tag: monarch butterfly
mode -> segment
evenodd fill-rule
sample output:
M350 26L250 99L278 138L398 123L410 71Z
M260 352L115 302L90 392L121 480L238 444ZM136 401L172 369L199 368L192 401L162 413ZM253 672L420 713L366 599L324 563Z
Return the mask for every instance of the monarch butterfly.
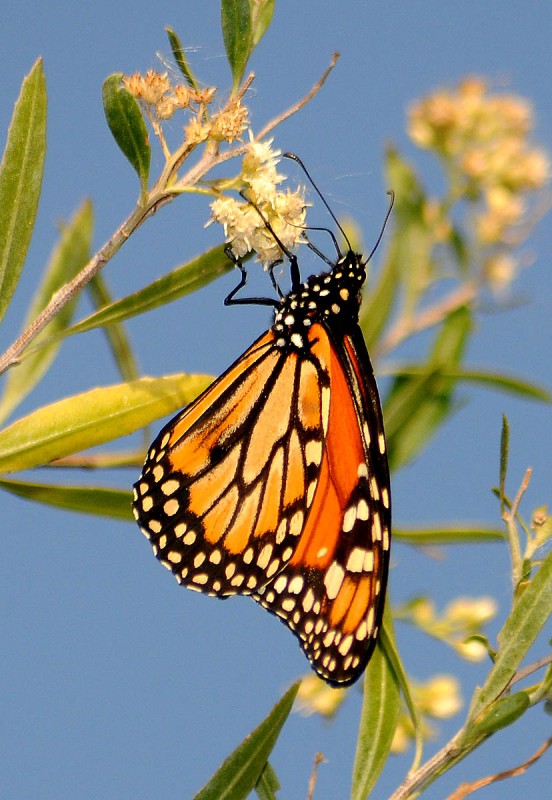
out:
M252 302L275 305L274 323L209 388L164 427L151 446L140 478L134 486L133 513L159 560L188 588L222 598L237 594L249 595L291 628L316 673L332 686L351 685L362 673L375 647L384 605L390 546L390 487L382 413L370 359L358 323L360 293L366 277L366 260L350 249L331 264L331 270L301 283L297 257L281 246L290 264L292 290L278 300L263 298L234 299L235 293L245 285L246 274L241 262L242 280L226 299L225 304Z

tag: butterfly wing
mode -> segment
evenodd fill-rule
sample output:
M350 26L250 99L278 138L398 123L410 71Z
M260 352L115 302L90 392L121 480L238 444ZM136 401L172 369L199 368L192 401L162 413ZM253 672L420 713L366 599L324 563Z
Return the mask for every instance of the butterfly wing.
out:
M306 360L275 346L274 332L266 332L216 381L199 398L167 424L151 446L139 481L134 486L133 512L143 532L150 541L157 557L186 587L221 597L252 593L276 575L293 556L314 499L323 457L323 443L328 423L328 406L323 407L323 392L327 390L327 378L316 359Z
M322 404L327 407L328 427L323 441L316 439L316 447L321 447L320 468L305 524L292 557L278 575L254 594L254 598L291 628L313 667L322 678L335 685L346 685L356 680L363 670L374 648L383 611L389 556L390 534L390 502L389 477L381 412L376 384L362 335L357 325L346 335L335 335L324 325L317 323L310 328L311 355L317 360L319 373L325 375Z

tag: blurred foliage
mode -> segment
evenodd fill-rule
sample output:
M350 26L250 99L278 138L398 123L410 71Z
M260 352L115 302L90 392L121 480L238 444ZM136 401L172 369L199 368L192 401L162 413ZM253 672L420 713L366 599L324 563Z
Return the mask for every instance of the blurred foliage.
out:
M103 96L106 119L115 141L137 174L141 194L135 210L97 254L90 253L94 217L89 202L80 207L62 230L24 320L22 336L0 357L0 372L7 372L0 401L0 417L4 423L47 374L66 338L100 328L123 380L119 385L97 388L32 411L0 430L0 473L6 474L39 466L64 476L57 484L1 478L0 489L57 508L130 520L130 491L96 486L73 486L64 479L69 467L86 467L98 473L113 467L140 467L144 448L82 452L139 430L189 402L210 382L206 375L181 375L152 378L137 376L136 357L124 331L124 322L207 284L232 266L220 245L131 295L113 301L100 269L152 213L185 192L210 196L215 217L235 233L247 208L224 193L245 187L257 192L262 180L271 182L275 192L273 228L298 233L297 214L305 214L301 194L278 189L277 155L263 139L270 129L246 146L242 140L250 119L244 96L251 79L243 80L248 60L271 22L274 0L222 0L222 30L234 86L229 99L218 107L216 89L197 79L174 30L166 31L184 83L174 85L165 74L112 75L105 80ZM442 195L430 196L418 168L390 145L384 159L385 179L396 195L392 230L361 310L360 323L378 369L386 357L385 372L392 377L383 404L392 470L396 470L421 453L457 408L459 387L475 381L534 400L550 402L549 391L517 376L472 369L465 362L480 301L502 305L512 291L522 263L522 247L536 219L536 203L549 175L548 156L531 143L532 111L526 100L507 94L494 94L482 78L470 78L456 87L439 90L411 106L407 128L414 144L434 155L444 175ZM493 646L481 631L496 610L492 598L457 598L439 615L430 597L418 597L394 611L394 617L453 648L461 658L490 660L489 675L470 701L468 714L458 733L424 770L421 766L423 740L433 732L427 721L459 712L461 691L454 677L439 675L418 683L408 679L395 644L389 606L381 640L364 678L365 688L351 798L368 797L389 755L416 741L415 763L396 796L412 798L491 735L552 696L552 670L546 658L519 670L552 611L552 554L542 556L542 546L551 539L552 524L544 504L525 522L520 509L529 474L513 500L507 496L508 426L504 420L497 500L503 525L446 524L438 530L400 528L396 537L416 546L484 541L507 542L512 559L512 607ZM46 144L46 86L40 60L24 80L15 108L0 170L0 315L4 315L22 273L39 201ZM246 797L255 787L259 798L275 797L279 782L268 758L289 713L297 690L295 686L221 767L196 797ZM329 688L311 674L299 687L302 709L328 716L335 714L347 691ZM179 112L186 115L183 144L171 152L163 134L163 123ZM213 167L238 156L245 157L233 180L208 177ZM86 285L97 311L75 323L79 298ZM401 345L422 332L417 359L409 364L400 359ZM166 161L151 185L151 132ZM268 238L256 213L241 240ZM195 160L187 173L183 166L193 153ZM511 691L523 679L523 690Z

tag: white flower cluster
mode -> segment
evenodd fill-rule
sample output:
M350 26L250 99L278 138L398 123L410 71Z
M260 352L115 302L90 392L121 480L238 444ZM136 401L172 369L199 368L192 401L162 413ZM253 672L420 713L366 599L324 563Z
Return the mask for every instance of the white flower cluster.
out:
M281 151L271 149L272 141L256 142L250 134L250 142L243 160L241 180L246 187L246 195L251 202L239 201L227 196L218 197L211 205L213 220L223 225L226 239L236 257L240 258L252 251L256 253L258 260L266 266L280 259L284 254L279 243L288 251L304 241L306 206L302 189L281 191L278 187L286 178L277 171Z

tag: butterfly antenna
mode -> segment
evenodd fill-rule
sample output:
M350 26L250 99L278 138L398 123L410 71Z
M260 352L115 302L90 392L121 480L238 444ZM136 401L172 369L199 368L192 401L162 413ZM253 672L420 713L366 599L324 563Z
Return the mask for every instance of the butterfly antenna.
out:
M314 189L320 198L343 237L349 249L352 250L350 242L343 228L339 222L325 198L314 181L301 159L296 155L287 151L283 156L283 157L291 159L298 163L301 168ZM311 228L312 231L317 229Z
M390 198L389 205L379 234L375 244L365 262L366 265L370 261L378 247L381 241L388 221L392 210L394 205L395 195L394 190L389 190L387 193Z

